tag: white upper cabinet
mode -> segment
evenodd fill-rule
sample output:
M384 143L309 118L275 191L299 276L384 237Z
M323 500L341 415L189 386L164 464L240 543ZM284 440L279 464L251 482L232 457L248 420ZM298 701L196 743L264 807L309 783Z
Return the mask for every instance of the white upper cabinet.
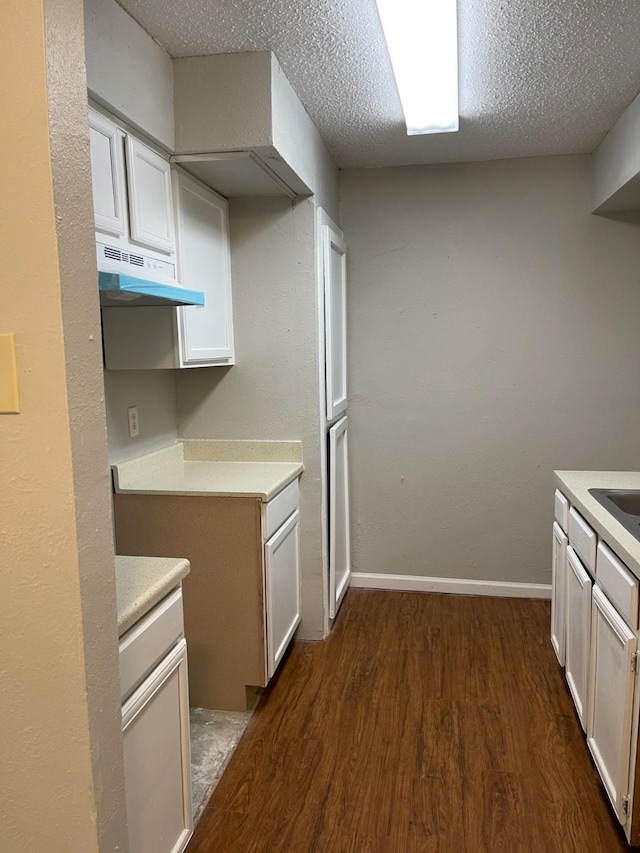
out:
M327 421L332 422L347 409L347 372L346 283L346 245L337 233L328 225L323 225L323 258L325 309L326 413Z
M96 229L109 235L124 236L126 229L126 214L123 151L124 134L115 124L102 115L89 110L89 126L91 161L93 196Z
M226 200L181 171L175 170L173 178L180 280L184 287L205 292L205 307L184 307L178 309L180 366L201 366L233 363L234 353L230 259L228 227L228 204Z
M143 307L130 311L119 308L104 308L102 312L103 340L106 368L119 370L170 369L234 365L234 345L227 201L177 168L173 176L173 188L176 213L177 254L180 283L186 288L205 292L204 307L157 308Z
M88 111L94 211L99 264L106 264L109 269L115 262L132 264L124 268L129 274L175 283L175 239L170 166L168 159L134 136L115 119L91 107ZM123 268L116 266L117 271L122 272Z
M127 134L126 141L126 157L130 214L131 240L146 247L171 254L175 249L170 164L145 144Z

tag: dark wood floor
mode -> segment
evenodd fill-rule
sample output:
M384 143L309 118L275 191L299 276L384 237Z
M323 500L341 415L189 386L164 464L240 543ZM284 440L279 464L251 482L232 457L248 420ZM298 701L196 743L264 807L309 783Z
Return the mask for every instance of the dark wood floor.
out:
M630 850L609 808L548 639L549 602L351 590L330 638L324 643L296 643L275 684L259 706L189 844L188 853L517 853L613 853Z

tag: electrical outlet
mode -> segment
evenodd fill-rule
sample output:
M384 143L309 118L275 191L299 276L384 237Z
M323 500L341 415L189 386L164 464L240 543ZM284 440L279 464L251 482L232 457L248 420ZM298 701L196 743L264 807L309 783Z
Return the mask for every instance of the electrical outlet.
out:
M133 438L139 435L139 429L138 410L137 406L132 406L127 409L128 415L128 421L129 437Z

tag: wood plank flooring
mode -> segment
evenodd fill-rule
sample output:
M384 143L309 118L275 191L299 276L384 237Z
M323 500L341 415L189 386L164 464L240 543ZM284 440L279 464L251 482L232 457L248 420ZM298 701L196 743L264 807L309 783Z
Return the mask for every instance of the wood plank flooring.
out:
M271 690L264 696L188 846L188 853L579 853L613 853L630 850L610 809L549 642L549 602L350 590L330 638L322 643L296 643Z

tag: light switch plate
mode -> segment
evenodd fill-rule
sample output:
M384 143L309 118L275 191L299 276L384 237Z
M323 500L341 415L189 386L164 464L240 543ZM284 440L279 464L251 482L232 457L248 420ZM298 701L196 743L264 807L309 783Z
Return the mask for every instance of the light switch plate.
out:
M15 347L15 335L11 333L2 333L0 337L0 414L20 414L20 407L17 365Z

